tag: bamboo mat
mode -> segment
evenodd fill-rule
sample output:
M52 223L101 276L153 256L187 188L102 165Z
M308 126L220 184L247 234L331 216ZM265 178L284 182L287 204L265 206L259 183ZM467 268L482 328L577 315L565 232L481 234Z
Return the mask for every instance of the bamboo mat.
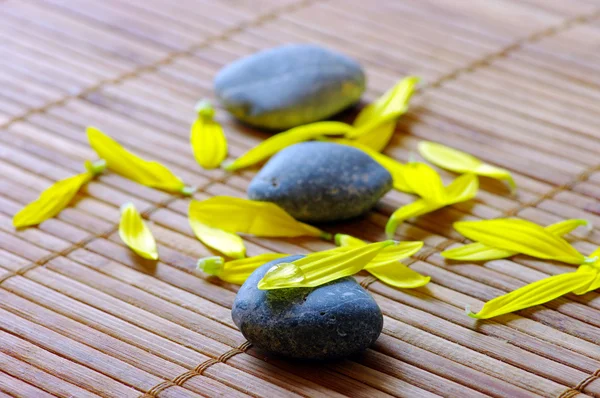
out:
M497 0L475 1L437 0L104 0L0 0L0 397L154 397L243 396L462 397L600 397L600 297L594 292L581 296L570 295L541 306L487 321L476 321L463 315L464 304L475 305L542 277L572 270L571 266L521 257L478 264L446 264L438 253L463 239L450 227L455 220L516 216L543 224L574 217L588 219L600 226L600 54L600 4L594 0ZM186 219L188 199L152 190L108 172L89 184L68 209L37 227L15 232L10 217L54 181L82 171L83 160L96 158L86 142L85 126L95 125L141 155L165 163L187 182L200 188L196 200L219 194L242 196L254 172L201 171L191 155L187 139L195 101L202 97L212 98L212 78L220 67L241 56L286 42L314 42L347 53L363 63L369 80L365 101L371 101L406 74L422 76L423 84L385 153L405 162L421 139L435 140L511 170L520 189L512 198L501 183L484 180L478 198L408 222L398 230L398 239L424 240L427 247L409 261L413 269L433 277L428 286L414 290L395 290L367 276L358 276L378 302L385 316L384 331L376 344L363 355L340 362L318 365L280 360L250 347L229 317L236 287L195 272L195 260L212 253L194 238ZM148 220L159 245L160 263L147 262L129 252L115 233L121 204L132 200ZM328 228L372 240L383 240L385 222L394 209L413 200L409 195L391 191L368 217ZM300 253L327 248L329 243L307 239L246 239L249 255L272 251ZM226 128L232 159L265 138L266 134L239 126L221 110L217 116ZM596 228L591 234L573 233L574 246L588 254L600 244L600 232Z

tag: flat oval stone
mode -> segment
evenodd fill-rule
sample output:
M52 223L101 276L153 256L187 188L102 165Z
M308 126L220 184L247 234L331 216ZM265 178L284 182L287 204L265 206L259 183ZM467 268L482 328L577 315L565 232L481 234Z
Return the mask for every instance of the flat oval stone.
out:
M252 344L268 352L293 358L318 360L342 358L362 351L374 343L380 334L383 326L383 316L376 302L366 290L359 285L353 277L346 277L315 288L294 288L266 291L257 289L258 282L273 265L298 259L303 256L292 256L270 262L257 269L246 281L238 292L232 310L232 318L243 334Z
M365 75L360 65L352 59L344 55L315 45L299 44L290 44L262 51L235 61L219 71L214 82L216 94L225 108L241 121L258 127L278 130L285 129L327 118L339 112L358 101L365 88Z
M307 142L291 146L281 151L273 157L269 161L254 178L248 188L248 197L253 200L273 202L280 206L297 219L308 222L327 222L348 219L361 215L370 209L393 185L392 177L389 172L362 151L349 146L324 142Z

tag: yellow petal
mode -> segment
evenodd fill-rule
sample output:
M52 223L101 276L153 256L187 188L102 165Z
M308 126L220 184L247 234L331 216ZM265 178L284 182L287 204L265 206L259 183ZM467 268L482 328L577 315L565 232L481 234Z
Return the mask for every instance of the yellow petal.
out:
M416 217L436 210L444 206L439 204L428 202L423 199L419 199L396 210L391 216L386 225L386 233L388 238L392 238L399 225L409 218Z
M117 173L140 184L172 192L189 193L189 188L185 187L184 183L167 168L158 162L145 160L124 149L120 144L94 127L88 127L87 134L91 147L95 150L99 157L105 160L108 168Z
M573 293L580 295L584 294L588 292L593 291L600 288L600 267L597 263L590 265L586 264L579 266L576 272L584 274L590 274L592 275L587 283L580 287L574 290Z
M549 232L542 227L528 221L517 219L498 219L492 220L458 222L454 223L454 228L464 236L474 241L480 242L488 246L517 252L539 258L560 261L572 264L581 264L589 261L565 240Z
M97 162L93 164L86 162L87 172L80 174L58 181L41 193L37 199L27 205L13 216L13 225L18 228L36 225L46 220L55 216L69 204L83 185L93 178L93 176L103 171L104 167L104 162Z
M396 125L396 120L393 121L385 122L373 128L369 131L362 135L356 138L356 142L369 148L375 151L380 152L386 147L389 142L395 131Z
M203 101L197 105L198 116L191 128L190 140L194 156L199 165L206 169L212 169L218 167L227 155L227 141L221 125L213 120L214 110L209 102Z
M418 148L420 153L425 159L439 167L459 173L471 173L479 175L507 181L513 190L517 187L509 171L485 163L470 154L436 143L427 141L419 142Z
M227 232L223 230L209 226L201 222L195 214L195 212L190 204L189 217L189 224L197 238L206 245L224 254L228 257L235 258L241 258L245 257L246 249L243 240L239 236L234 233Z
M432 279L428 276L424 276L411 269L405 265L397 261L392 263L383 264L376 267L367 267L364 269L380 280L389 285L399 288L417 288L425 285Z
M265 264L276 259L290 256L289 254L275 253L266 253L251 257L224 262L223 257L209 257L198 260L198 268L207 274L214 275L227 282L240 285L244 283L247 278L251 275L253 271Z
M467 306L467 313L470 317L478 319L486 319L542 304L574 291L590 283L596 274L593 272L572 272L570 273L558 275L543 279L520 288L505 295L496 298L486 303L478 313L472 313Z
M337 279L355 274L361 270L382 250L386 247L394 244L393 240L370 244L344 251L339 251L325 257L314 257L310 255L290 263L282 263L274 266L268 271L258 284L259 289L267 290L296 287L315 287Z
M286 147L323 136L344 134L352 129L352 126L345 123L332 121L325 121L299 126L273 136L262 142L225 167L226 170L233 171L253 165L265 160Z
M519 253L514 251L499 249L490 247L478 242L447 250L441 253L442 256L449 259L464 261L486 261L505 258L513 256ZM589 224L588 220L578 219L572 219L556 223L545 227L546 231L558 236L564 235L570 232L579 226L588 226Z
M584 219L568 219L545 227L546 230L551 233L558 236L563 236L574 230L580 226L584 226L591 230L591 223Z
M255 201L225 196L216 196L203 201L193 201L190 205L190 220L194 220L209 226L233 233L242 233L265 237L288 237L311 236L329 238L328 234L314 227L296 220L284 210L275 204L268 202Z
M478 178L473 174L465 174L458 177L445 188L446 194L446 204L454 204L472 199L476 196L479 186Z
M461 261L486 261L505 258L513 256L519 253L514 251L499 249L488 246L478 242L468 244L452 249L446 250L441 253L442 257L449 259Z
M119 235L123 242L131 249L143 258L154 260L158 259L158 254L155 240L151 232L144 222L140 214L132 203L127 203L121 207L121 215L119 227Z
M389 90L381 97L377 100L363 109L357 117L354 123L355 129L349 132L346 137L354 139L369 133L374 129L386 123L393 121L405 113L408 108L408 103L414 92L415 86L421 80L413 75L402 80Z
M334 139L333 142L354 147L361 150L370 156L374 160L387 170L392 176L394 188L397 190L408 193L414 193L414 192L404 179L405 165L392 158L378 152L366 146L359 143L358 140Z
M334 239L335 242L337 246L343 247L350 246L354 247L358 247L366 245L367 243L362 240L347 234L335 234Z
M438 173L432 168L424 163L416 162L405 164L403 175L406 182L412 191L416 193L426 201L439 204L446 204L447 200L446 190Z

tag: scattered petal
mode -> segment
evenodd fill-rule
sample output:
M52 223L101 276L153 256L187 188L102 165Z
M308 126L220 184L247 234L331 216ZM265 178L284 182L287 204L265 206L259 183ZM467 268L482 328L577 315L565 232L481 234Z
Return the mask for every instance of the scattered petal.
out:
M266 290L296 287L315 287L337 279L355 274L361 270L380 252L386 247L394 245L395 241L383 241L343 251L333 250L333 254L325 256L318 256L308 255L290 263L283 263L273 267L261 280L258 285L259 289Z
M273 136L262 142L225 167L226 171L233 171L251 166L265 160L286 147L302 142L329 135L341 135L347 133L353 127L345 123L332 121L323 121L300 126L291 129Z
M559 261L579 265L590 261L580 253L564 239L531 222L518 219L495 219L497 220L467 221L454 223L454 228L465 237L491 247L517 252L539 258Z
M486 319L538 305L543 304L559 297L565 294L576 291L589 284L597 277L597 273L583 270L549 277L522 287L516 290L487 302L478 313L473 313L468 310L468 315L473 318L480 319Z
M87 172L80 174L58 181L41 193L37 199L27 205L13 216L13 225L17 228L21 228L36 225L55 216L69 204L81 188L97 174L101 173L105 166L103 160L95 163L86 162Z
M206 169L212 169L218 167L227 156L227 141L221 125L214 121L214 109L208 101L202 101L195 107L198 112L198 116L191 128L190 140L194 156L199 165Z
M380 152L386 147L394 133L397 124L395 120L386 122L374 127L369 131L355 139L356 142L369 148L375 151Z
M419 199L396 210L391 216L386 225L386 233L389 238L393 237L397 229L405 220L432 212L444 206L442 205L426 201L423 199Z
M411 190L420 196L426 201L442 205L446 204L447 200L446 190L445 189L440 176L434 169L424 163L416 162L405 164L404 173L404 179Z
M207 225L201 222L199 217L196 213L195 207L190 204L188 221L194 233L199 240L206 245L222 253L228 257L235 258L241 258L245 257L246 249L242 238L234 233L229 232L213 227Z
M225 196L216 196L203 201L193 201L190 205L190 219L197 222L232 233L242 233L265 237L289 237L310 236L321 237L325 239L330 239L330 235L314 227L296 220L284 210L275 204L268 202L255 201Z
M355 129L349 132L345 137L355 139L365 135L370 135L373 131L382 125L392 122L394 127L391 131L393 133L395 126L395 120L405 113L408 108L408 103L414 92L416 84L421 80L413 75L402 80L389 90L381 97L371 104L365 107L358 115L354 123ZM361 143L371 147L376 150L379 147L384 148L388 141L377 140L371 145L365 139ZM371 135L372 138L376 137Z
M419 142L418 148L420 153L425 159L439 167L459 173L471 173L479 175L507 181L512 190L516 189L516 185L509 171L504 169L487 164L475 157L467 153L445 146L441 144L427 141Z
M472 199L476 196L479 186L478 178L473 174L465 174L458 177L445 188L446 194L446 205L467 201Z
M176 176L167 168L158 162L145 160L124 149L120 144L94 127L88 127L87 134L91 147L95 150L99 157L105 160L108 168L117 173L140 184L172 192L187 193L191 190Z
M442 256L449 259L461 261L486 261L510 257L518 254L518 252L490 247L478 242L451 249L441 252ZM545 227L546 231L558 236L562 236L570 232L580 226L589 226L589 221L581 219L570 219L550 225Z
M121 207L121 215L119 227L119 235L123 242L131 249L140 256L146 259L157 260L158 256L156 242L151 232L144 222L140 214L135 207L133 203L127 203Z
M250 276L252 272L261 266L273 260L289 256L289 254L273 253L266 253L251 257L224 262L223 257L209 257L198 260L198 269L208 274L216 276L227 282L240 285L244 283L246 279Z

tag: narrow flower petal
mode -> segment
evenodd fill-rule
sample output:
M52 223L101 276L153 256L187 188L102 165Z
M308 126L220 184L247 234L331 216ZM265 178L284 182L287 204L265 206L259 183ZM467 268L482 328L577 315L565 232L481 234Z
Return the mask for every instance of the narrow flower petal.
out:
M588 220L582 219L568 219L545 227L546 230L551 233L558 236L563 236L574 230L580 226L584 226L591 230L591 224Z
M218 167L227 156L227 141L221 125L213 120L214 109L208 101L203 101L197 105L198 116L191 128L190 141L194 156L199 165L206 169L212 169Z
M519 253L518 252L494 248L483 244L483 243L476 242L474 243L468 244L455 248L446 250L441 253L441 256L445 258L460 261L486 261L511 257Z
M120 237L125 244L140 256L144 258L154 260L158 259L158 253L155 240L151 232L144 222L140 214L132 203L127 203L121 207L121 217L119 227L119 233Z
M251 257L224 262L223 257L210 257L198 260L198 268L207 274L214 275L227 282L240 285L243 284L253 271L265 264L276 259L290 256L289 254L275 253L266 253Z
M262 142L225 167L226 170L233 171L251 166L265 160L286 147L323 136L344 134L352 129L352 126L345 123L332 121L325 121L299 126L273 136Z
M58 181L41 193L37 199L27 205L13 216L13 225L17 228L21 228L36 225L55 216L69 204L81 188L84 185L103 170L105 166L103 161L94 163L86 162L87 172L80 174Z
M542 304L546 303L563 295L577 290L584 286L588 285L596 276L596 272L570 272L572 273L562 274L543 279L520 288L516 290L487 302L478 313L472 313L467 307L467 313L470 317L478 319L486 319Z
M449 259L463 261L486 261L511 257L519 253L518 252L490 247L478 242L447 250L441 253L442 256ZM589 226L589 221L581 219L570 219L553 224L545 227L546 231L555 235L560 236L564 235L570 232L580 226Z
M216 250L231 258L241 258L245 257L246 249L242 238L234 233L227 232L223 230L209 226L201 222L195 214L191 205L188 219L191 228L198 239L207 246Z
M492 247L513 251L539 258L560 261L572 264L580 264L589 261L565 240L549 232L542 227L528 221L517 219L498 219L496 220L470 221L454 223L454 228L465 237Z
M321 285L337 279L355 274L361 270L380 252L386 247L394 244L394 241L384 241L370 244L345 251L340 251L328 256L315 258L310 255L290 263L285 263L279 264L270 269L261 280L258 285L259 289L267 290L296 287L313 287Z
M124 149L120 144L94 127L88 127L87 134L91 147L95 150L99 157L105 160L108 168L117 173L140 184L172 192L188 193L189 188L185 187L184 183L167 168L158 162L145 160Z
M445 188L446 194L446 203L447 205L461 202L473 199L476 195L479 187L478 177L473 174L465 174L458 177Z
M216 196L203 201L193 201L190 205L190 219L212 227L232 233L242 233L266 237L288 237L311 236L329 238L328 234L314 227L296 220L284 210L275 204L268 202L255 201L225 196Z
M406 182L409 187L426 201L442 205L447 203L447 199L446 190L438 173L432 168L424 163L416 162L405 164L403 176Z
M378 279L387 284L399 288L417 288L426 285L431 279L431 277L422 275L413 270L407 266L397 261L372 267L370 266L365 267L366 270Z
M386 233L389 239L393 237L398 227L406 220L410 218L416 217L436 210L444 206L439 204L425 201L424 199L419 199L411 203L400 208L393 213L387 223L386 228Z
M596 276L591 277L588 283L574 290L573 289L573 293L580 295L599 289L600 289L600 267L597 262L592 265L585 264L578 267L577 273L588 273ZM597 250L590 256L594 257L600 254L599 250Z
M487 164L475 157L467 153L445 146L441 144L427 141L419 142L418 150L425 159L439 167L459 173L471 173L479 175L507 181L513 190L517 188L510 172L504 169Z
M395 128L395 120L405 113L408 108L408 103L414 92L416 84L421 80L413 75L402 80L389 90L381 97L377 100L363 109L357 117L354 123L355 129L349 132L346 136L347 138L356 139L364 135L369 134L383 124L393 122Z
M385 122L373 128L369 131L362 135L356 138L356 142L365 146L375 151L380 152L386 147L394 133L396 128L396 120Z

